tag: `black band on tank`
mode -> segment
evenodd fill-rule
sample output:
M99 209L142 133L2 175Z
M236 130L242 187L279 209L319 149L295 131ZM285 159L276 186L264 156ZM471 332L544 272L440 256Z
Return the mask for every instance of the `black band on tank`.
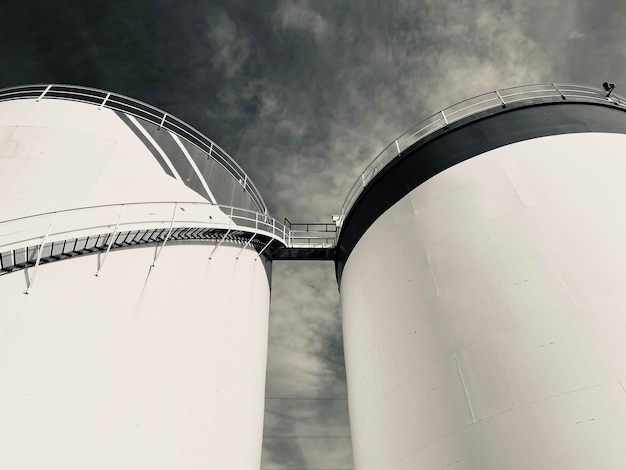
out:
M344 265L359 240L377 218L411 191L430 178L456 164L485 152L513 143L539 137L563 134L593 132L619 133L626 134L626 110L607 103L578 101L548 102L534 100L485 111L456 122L415 143L380 171L355 202L344 221L337 245L336 264L336 273L339 286Z

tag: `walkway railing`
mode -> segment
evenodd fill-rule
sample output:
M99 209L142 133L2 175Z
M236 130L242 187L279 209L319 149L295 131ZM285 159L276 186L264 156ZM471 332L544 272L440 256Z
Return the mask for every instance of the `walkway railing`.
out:
M506 108L508 104L529 100L563 101L572 98L587 101L595 101L603 103L610 103L622 107L626 106L626 99L614 93L607 97L607 92L601 89L587 86L571 84L535 84L503 89L490 92L468 99L444 109L426 118L402 134L388 145L374 158L360 175L351 188L342 206L338 223L339 227L361 193L378 172L412 145L436 131L464 118L492 108Z
M219 206L206 202L141 202L137 203L102 205L57 211L13 219L0 222L0 251L39 242L45 233L46 242L67 238L76 238L89 234L117 231L139 230L147 228L173 228L189 226L218 228L250 231L272 237L284 244L288 243L290 235L288 227L270 216L253 211L226 206Z
M336 224L332 223L293 223L285 218L285 224L289 229L289 236L288 247L293 248L331 248L335 246L337 229Z
M217 228L229 231L246 231L273 238L286 247L293 248L305 247L309 248L334 247L335 239L334 224L292 224L287 220L283 223L272 217L255 211L227 206L216 205L206 202L140 202L136 203L102 205L57 211L0 221L0 252L20 247L95 234L150 229L193 227Z
M119 94L82 86L55 84L36 84L0 89L0 101L5 101L29 98L34 98L38 101L45 99L58 99L81 102L104 108L108 108L138 117L170 131L195 145L221 165L240 183L244 190L248 193L260 212L267 213L267 208L259 192L247 175L228 153L210 139L188 124L160 109L132 98Z

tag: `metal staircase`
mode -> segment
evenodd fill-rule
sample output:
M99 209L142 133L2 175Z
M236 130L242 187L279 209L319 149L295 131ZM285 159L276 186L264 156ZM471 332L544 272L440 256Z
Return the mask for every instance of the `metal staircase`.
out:
M151 244L163 246L167 243L190 241L207 243L217 248L223 244L254 248L260 255L264 255L273 260L333 260L335 255L335 244L336 228L335 224L292 223L286 219L284 225L262 214L240 209L220 207L237 225L207 223L210 226L195 226L187 224L175 226L174 216L170 222L161 219L159 227L130 230L121 230L119 219L114 228L112 223L101 227L109 229L103 232L78 237L70 236L48 241L48 236L30 237L31 243L21 247L19 243L0 243L0 276L19 270L73 257L95 253L106 253L110 251L138 245ZM15 224L15 220L0 222L0 236L8 236L10 222ZM103 206L95 208L85 208L59 212L67 213L99 209ZM53 213L38 215L17 220L26 221L51 215ZM125 224L136 225L139 220L135 219ZM149 208L151 217L155 211L152 203ZM180 205L175 203L174 215ZM54 222L58 213L54 213ZM38 243L32 244L35 239Z

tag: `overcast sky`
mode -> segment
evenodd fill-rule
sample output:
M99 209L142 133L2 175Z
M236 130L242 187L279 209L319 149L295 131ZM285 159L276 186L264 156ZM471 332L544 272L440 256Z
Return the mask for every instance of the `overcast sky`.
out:
M135 97L170 112L200 130L227 150L253 179L273 215L296 221L330 222L330 215L337 213L348 190L364 165L395 137L427 115L463 99L493 89L529 83L566 82L600 85L605 79L616 83L619 94L626 91L626 4L624 0L459 1L423 0L248 1L168 0L49 1L3 0L0 12L0 87L29 83L70 83L102 88ZM332 263L275 262L274 267L263 469L337 469L352 468L338 298Z

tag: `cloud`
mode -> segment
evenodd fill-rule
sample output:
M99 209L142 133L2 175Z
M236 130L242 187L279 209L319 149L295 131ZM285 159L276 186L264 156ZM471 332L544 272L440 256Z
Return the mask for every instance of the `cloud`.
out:
M250 55L250 47L249 40L232 20L224 10L218 9L214 9L207 19L207 35L210 42L213 47L211 60L215 69L221 71L226 78L232 78L238 73Z
M290 1L284 1L278 7L273 14L273 18L283 29L291 28L312 33L317 40L324 39L331 31L329 24L320 14L312 9L310 3L305 1L294 2Z
M274 262L267 377L262 469L317 468L350 468L352 463L345 374L341 321L338 309L338 296L332 262Z
M283 399L279 400L267 399L266 404L262 469L327 468L348 468L352 467L350 432L348 424L348 408L346 399Z
M341 329L341 322L338 305L338 294L332 262L275 262L273 267L272 312L270 319L270 346L268 354L268 368L275 372L267 378L266 392L268 397L341 398L345 396L345 371L342 359L343 355Z

